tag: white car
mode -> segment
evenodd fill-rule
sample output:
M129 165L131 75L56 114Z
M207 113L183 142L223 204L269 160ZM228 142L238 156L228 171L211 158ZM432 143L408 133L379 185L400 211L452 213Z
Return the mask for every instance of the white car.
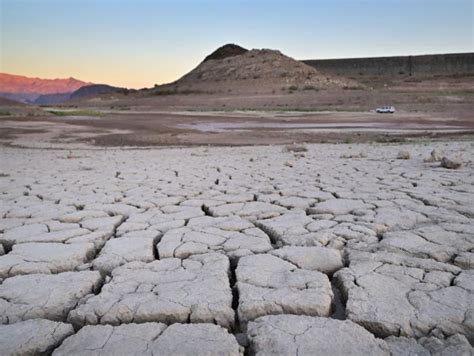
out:
M377 114L378 113L391 113L391 114L395 113L395 108L392 106L383 106L376 109Z

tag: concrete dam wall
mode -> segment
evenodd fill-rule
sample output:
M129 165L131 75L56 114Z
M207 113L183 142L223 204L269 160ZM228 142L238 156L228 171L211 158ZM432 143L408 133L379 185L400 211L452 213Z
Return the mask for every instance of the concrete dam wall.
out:
M381 76L386 75L390 76L401 75L426 76L433 75L470 75L474 74L474 53L459 53L455 54L424 55L414 56L379 57L367 58L336 59L320 60L303 60L303 62L315 68L324 74L333 75L349 76L353 77L358 76Z

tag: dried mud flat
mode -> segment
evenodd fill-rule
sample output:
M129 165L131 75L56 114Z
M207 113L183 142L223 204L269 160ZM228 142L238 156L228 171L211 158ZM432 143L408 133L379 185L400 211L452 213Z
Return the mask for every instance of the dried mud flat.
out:
M473 140L474 134L474 122L470 119L450 118L422 113L400 112L393 115L382 115L371 112L306 112L261 110L253 111L163 111L157 110L141 111L106 110L90 111L94 116L74 116L74 110L70 111L70 115L58 116L43 111L36 116L21 115L5 117L0 120L0 143L14 147L35 148L49 148L134 147L198 146L202 145L227 146L286 144L297 142L320 143L338 143L397 142L415 139Z
M0 334L1 354L179 355L313 355L320 354L429 355L471 355L474 332L474 146L469 142L393 145L371 144L341 145L319 144L286 148L282 146L144 149L79 149L75 150L0 148L1 161L0 184ZM438 160L443 155L462 161L460 169L444 169Z

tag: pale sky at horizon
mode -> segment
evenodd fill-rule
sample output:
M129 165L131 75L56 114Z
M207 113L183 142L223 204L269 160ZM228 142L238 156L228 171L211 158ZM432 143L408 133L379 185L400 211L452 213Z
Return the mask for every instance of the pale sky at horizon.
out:
M247 48L266 48L277 49L296 59L313 59L474 52L474 0L452 0L448 1L430 0L286 0L157 0L0 0L0 72L44 78L61 78L74 77L85 81L136 88L147 87L176 80L201 62L204 57L223 44L235 43Z

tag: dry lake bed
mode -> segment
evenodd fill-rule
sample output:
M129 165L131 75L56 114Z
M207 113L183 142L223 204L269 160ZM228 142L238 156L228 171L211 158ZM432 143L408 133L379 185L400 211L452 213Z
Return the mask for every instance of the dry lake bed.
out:
M1 147L0 188L0 354L107 355L321 355L471 355L474 338L474 145L470 142L412 142L400 145L378 144L314 144L302 146L202 147L152 149L88 148L67 150Z

